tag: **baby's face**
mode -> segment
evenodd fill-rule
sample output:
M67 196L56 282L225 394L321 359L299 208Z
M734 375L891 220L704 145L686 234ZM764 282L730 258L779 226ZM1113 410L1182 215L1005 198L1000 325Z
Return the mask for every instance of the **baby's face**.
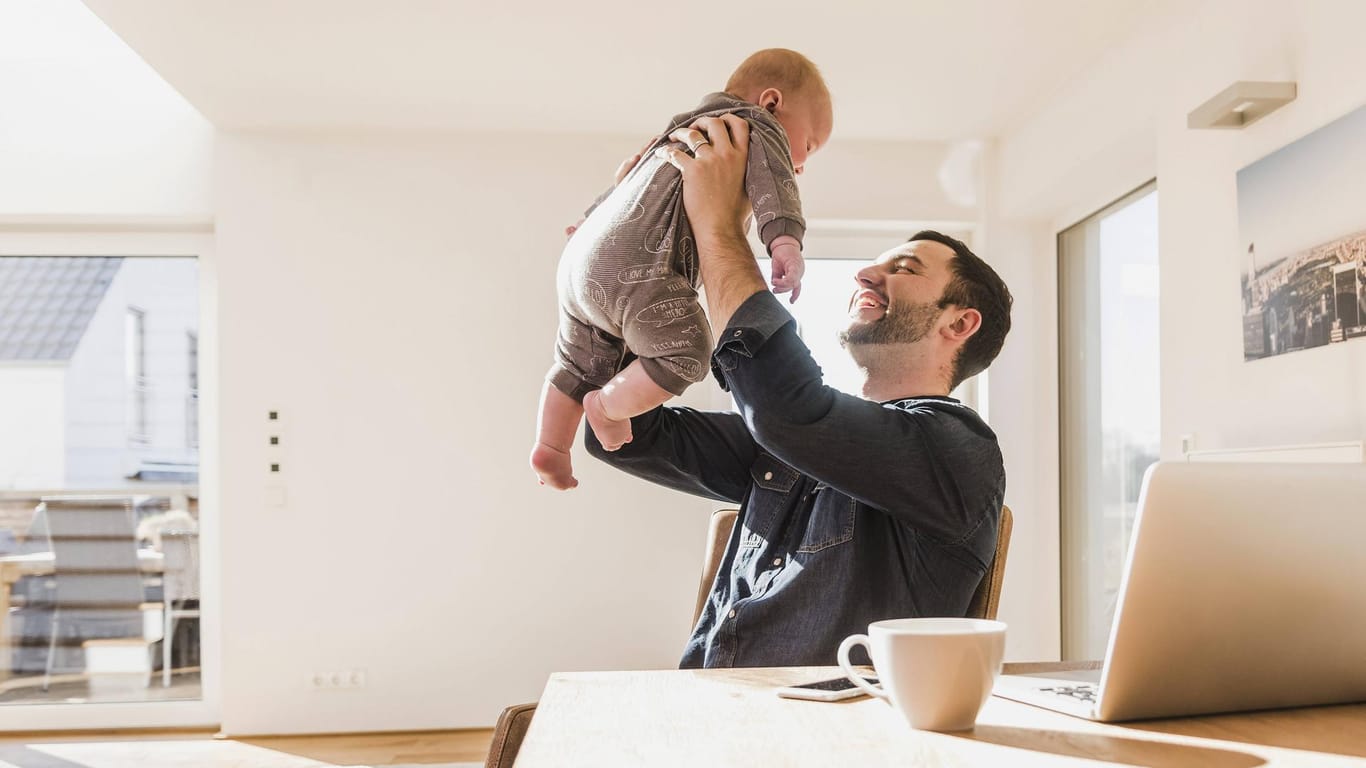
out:
M806 160L828 141L832 128L833 116L828 98L803 96L786 100L774 115L783 126L791 147L793 165L798 174L802 173Z

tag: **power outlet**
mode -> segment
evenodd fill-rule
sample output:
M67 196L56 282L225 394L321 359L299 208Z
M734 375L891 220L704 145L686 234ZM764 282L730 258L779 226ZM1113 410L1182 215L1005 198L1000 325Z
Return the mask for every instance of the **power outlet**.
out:
M316 671L310 678L310 687L316 691L327 691L356 690L366 686L366 670L359 668L351 668L342 670Z

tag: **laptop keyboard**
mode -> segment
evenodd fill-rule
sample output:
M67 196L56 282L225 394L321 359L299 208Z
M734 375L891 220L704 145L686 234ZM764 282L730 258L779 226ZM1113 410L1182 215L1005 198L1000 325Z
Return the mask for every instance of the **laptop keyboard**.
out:
M1081 684L1073 686L1060 686L1040 688L1037 691L1052 693L1056 695L1070 698L1087 703L1095 703L1096 689L1095 685L1085 684Z

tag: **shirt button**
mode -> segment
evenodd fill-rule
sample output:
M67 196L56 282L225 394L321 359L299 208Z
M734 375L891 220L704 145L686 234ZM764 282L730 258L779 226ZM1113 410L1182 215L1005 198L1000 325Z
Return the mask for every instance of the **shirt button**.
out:
M764 474L763 479L767 481L772 480L774 474L770 471Z
M736 611L735 609L731 609L728 614L728 617L733 619L736 615Z
M782 558L775 558L773 562L774 567L775 566L781 566L783 561Z

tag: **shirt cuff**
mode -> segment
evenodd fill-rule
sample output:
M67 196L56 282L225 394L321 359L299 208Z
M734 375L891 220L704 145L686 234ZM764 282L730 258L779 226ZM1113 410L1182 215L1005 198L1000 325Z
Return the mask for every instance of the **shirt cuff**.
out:
M726 373L735 369L742 359L755 357L770 337L794 319L773 293L764 289L757 292L744 301L732 315L729 324L719 338L711 360L712 373L723 390L729 392L731 388L725 377Z
M790 235L800 242L804 239L805 227L801 220L790 218L780 217L763 224L760 231L760 239L771 254L773 241L783 235Z

